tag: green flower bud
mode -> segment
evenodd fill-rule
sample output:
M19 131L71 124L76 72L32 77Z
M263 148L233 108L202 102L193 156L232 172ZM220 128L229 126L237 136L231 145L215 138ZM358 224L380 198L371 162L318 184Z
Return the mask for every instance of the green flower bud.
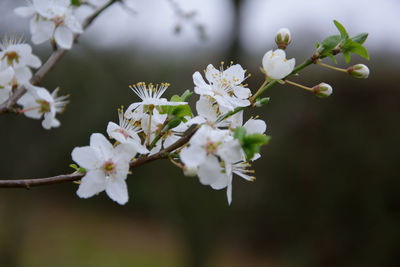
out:
M368 78L369 74L369 69L366 65L362 64L357 64L353 66L352 66L347 69L347 72L351 75L356 78Z
M320 84L313 87L312 87L314 94L318 97L323 98L327 97L331 95L333 91L332 87L328 84L324 83L320 83Z
M278 46L279 49L286 49L286 47L290 44L291 40L291 34L289 30L290 29L284 28L280 28L275 37L275 41Z

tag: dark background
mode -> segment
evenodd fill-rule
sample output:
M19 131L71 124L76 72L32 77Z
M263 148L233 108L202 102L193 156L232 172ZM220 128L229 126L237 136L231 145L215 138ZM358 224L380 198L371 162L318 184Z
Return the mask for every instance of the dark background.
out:
M398 122L399 109L398 56L382 49L372 49L370 62L354 55L351 64L364 63L371 67L370 79L361 80L317 66L311 66L291 80L311 86L323 81L333 85L334 94L326 99L319 99L305 91L291 86L276 86L266 93L272 98L269 104L244 116L259 114L268 124L267 133L273 137L270 144L262 149L262 158L254 163L257 179L253 184L235 176L232 206L228 207L225 193L201 185L197 179L183 176L181 171L167 161L159 161L136 168L128 179L130 201L124 207L112 202L104 193L85 201L75 195L78 185L71 183L29 189L0 189L0 266L278 266L398 266L400 246L400 188L398 160L400 128ZM248 69L252 76L247 82L253 93L264 80L258 69L265 51L250 54L242 49L239 39L241 1L232 1L233 29L226 46L207 50L186 60L175 53L161 52L153 54L133 46L107 51L94 47L85 39L74 47L41 84L50 90L60 85L63 93L71 93L71 101L65 113L59 116L61 128L45 131L38 121L10 114L0 116L0 167L2 179L44 177L73 171L67 166L72 162L70 153L74 147L88 145L90 133L99 132L104 134L108 121L117 121L117 108L138 100L127 85L141 81L156 83L166 81L172 84L167 96L193 88L192 74L211 63L217 66L220 62L233 60ZM312 53L312 46L305 51L296 50L295 42L288 50L288 58L295 57L299 64ZM49 53L48 47L43 46L36 52L44 61ZM346 66L339 55L339 66ZM0 34L7 31L3 23ZM195 103L197 96L192 96L191 104Z

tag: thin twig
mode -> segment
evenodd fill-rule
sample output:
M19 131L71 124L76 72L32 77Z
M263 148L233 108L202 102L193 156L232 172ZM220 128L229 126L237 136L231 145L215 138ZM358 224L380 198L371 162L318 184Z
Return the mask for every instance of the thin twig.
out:
M33 85L38 85L47 74L57 63L64 55L68 50L58 48L58 49L53 52L48 59L37 71L31 79L30 82ZM10 111L15 104L26 92L26 88L22 85L20 85L9 99L0 105L0 114L2 114ZM93 21L96 18L107 8L111 5L120 0L110 0L110 1L89 17L84 21L82 25L83 29L86 29ZM75 43L80 35L76 34L74 37L74 41Z
M24 188L29 189L30 187L46 185L68 182L71 182L79 180L86 174L84 173L73 172L75 173L66 174L44 178L26 179L0 180L0 188ZM185 145L196 132L199 127L195 127L186 135L181 138L170 146L162 150L157 153L150 156L143 157L131 162L130 167L131 169L136 167L158 159L168 158L169 152L173 151L182 146Z

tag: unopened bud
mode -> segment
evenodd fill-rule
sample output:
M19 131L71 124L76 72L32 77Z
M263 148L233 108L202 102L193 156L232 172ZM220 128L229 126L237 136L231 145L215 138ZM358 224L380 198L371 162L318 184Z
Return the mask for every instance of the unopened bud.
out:
M357 64L353 66L352 66L347 69L347 72L351 75L356 78L368 78L369 74L369 69L366 65L362 64Z
M197 174L197 167L185 166L183 168L183 172L185 176L192 177L196 176Z
M317 97L321 97L322 98L327 97L331 95L333 91L332 87L328 84L324 83L320 83L320 84L313 87L312 88L314 93Z
M266 104L270 101L270 98L268 97L264 98L263 98L257 101L256 101L254 106L257 107L261 107Z
M289 30L290 29L284 28L280 28L282 29L279 29L275 37L275 41L278 46L279 49L286 49L286 47L290 44L291 40L291 34Z

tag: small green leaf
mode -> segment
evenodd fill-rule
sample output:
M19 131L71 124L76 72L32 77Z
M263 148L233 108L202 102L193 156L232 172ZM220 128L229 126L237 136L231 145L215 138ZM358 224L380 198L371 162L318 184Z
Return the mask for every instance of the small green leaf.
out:
M71 0L71 5L80 6L81 5L81 1L79 0Z
M364 43L368 36L368 33L359 33L361 34L357 34L356 36L349 38L353 41L357 43L362 44Z
M353 42L346 50L346 51L351 52L355 54L357 54L363 57L368 60L369 60L369 56L368 52L366 48L360 44L355 42Z
M334 23L336 27L339 31L341 35L341 37L344 41L345 40L349 38L349 36L346 30L343 25L336 20L334 20Z
M331 58L334 63L337 64L336 58L334 57L332 53L328 53L327 56Z
M320 43L317 41L315 45L315 49L316 47L317 49L320 47Z
M170 100L172 102L183 102L181 97L177 95L173 95Z
M244 139L244 143L247 144L252 144L263 145L268 143L270 139L270 137L262 134L254 133L256 134L247 135Z
M349 52L345 51L343 53L346 63L349 63L351 58L351 56Z
M167 127L168 131L170 129L172 129L178 126L181 122L181 118L176 118L172 119L172 120L168 122Z
M187 90L181 95L181 99L183 102L187 102L189 98L193 95L193 92L189 91L191 90Z
M325 56L329 53L339 44L341 40L341 36L339 35L333 35L324 39L322 43L322 49L321 54Z
M234 134L234 138L239 140L239 141L243 146L243 141L246 135L246 129L243 127L237 127L235 130Z
M86 172L86 169L81 167L79 167L75 164L71 164L68 166L76 170L77 172L84 173Z

